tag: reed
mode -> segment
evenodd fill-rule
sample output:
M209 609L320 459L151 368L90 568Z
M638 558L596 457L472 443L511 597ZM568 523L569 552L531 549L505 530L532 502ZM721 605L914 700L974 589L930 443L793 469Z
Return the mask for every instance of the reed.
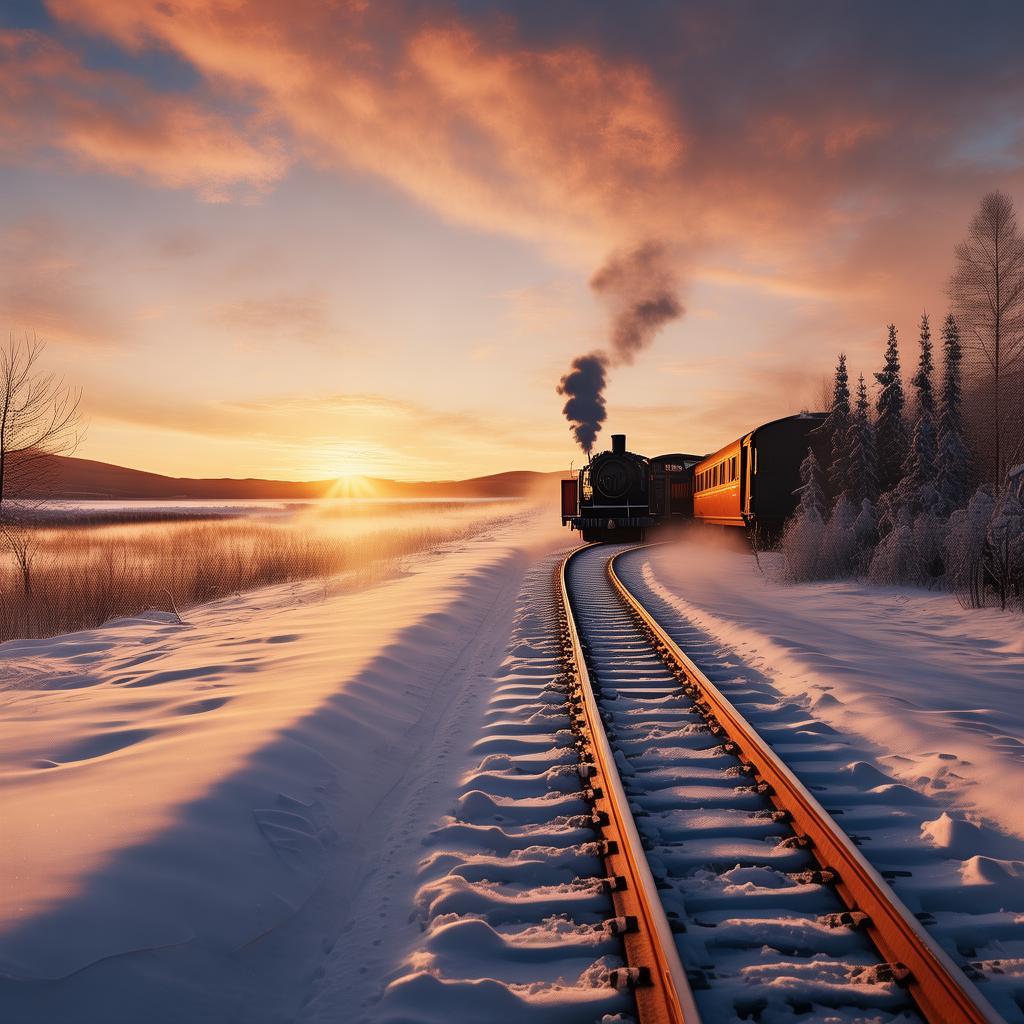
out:
M33 527L34 554L27 592L17 560L0 551L0 641L28 637L45 637L99 625L112 618L129 616L150 608L183 610L210 600L272 584L340 576L342 585L360 586L393 572L403 557L479 535L500 520L516 515L523 506L509 502L483 504L393 507L373 515L364 507L347 516L334 509L296 514L281 521L237 518L109 525L68 525Z

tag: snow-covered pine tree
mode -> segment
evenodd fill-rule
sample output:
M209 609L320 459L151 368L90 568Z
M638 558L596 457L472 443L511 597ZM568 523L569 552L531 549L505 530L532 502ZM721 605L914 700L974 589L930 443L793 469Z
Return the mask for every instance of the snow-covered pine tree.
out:
M964 441L961 415L962 401L962 380L961 369L962 351L958 327L954 316L949 313L943 327L944 362L938 426L936 468L936 485L941 499L943 512L947 515L965 504L968 492L968 452Z
M976 491L965 508L958 509L951 515L945 543L946 562L949 581L964 607L980 608L985 604L985 582L986 576L985 555L989 525L992 519L995 503L990 485L983 484Z
M859 506L865 499L872 502L878 497L878 474L874 427L870 419L867 390L863 374L859 375L856 402L848 430L847 442L848 462L847 493L852 502Z
M812 448L808 448L808 452L801 464L800 471L801 486L797 490L800 496L799 510L802 514L815 513L823 520L826 503L823 472Z
M871 500L864 498L861 503L859 512L853 526L853 530L857 552L854 569L854 573L858 576L862 576L867 573L877 539L877 526L875 510Z
M939 585L946 571L943 551L948 524L942 513L942 504L934 484L926 482L917 491L916 502L918 510L913 525L914 570L916 578L911 581L930 589Z
M844 492L838 496L822 535L821 562L819 569L819 578L834 579L846 579L855 571L858 551L854 526L857 516L857 511Z
M800 496L800 503L788 522L783 535L781 546L786 577L793 582L817 579L820 571L822 538L824 527L825 496L822 470L811 448L800 466L801 485L796 491Z
M881 388L877 401L876 440L878 459L879 489L884 493L894 488L900 482L907 445L906 428L904 418L904 396L900 370L896 327L890 323L888 330L888 338L883 369L874 375Z
M897 509L892 527L877 545L871 560L868 576L871 581L878 584L891 585L917 581L913 532L913 521L909 510L904 506Z
M932 378L933 370L932 346L929 320L926 313L921 317L920 334L920 356L917 370L911 382L915 393L915 404L913 428L910 443L903 465L903 476L897 489L900 502L909 506L915 515L923 509L922 488L933 485L936 475L936 456L935 403Z
M849 384L845 353L840 353L835 371L832 400L828 417L818 430L829 440L829 460L826 473L829 497L834 501L847 487L850 473L849 431L851 417Z

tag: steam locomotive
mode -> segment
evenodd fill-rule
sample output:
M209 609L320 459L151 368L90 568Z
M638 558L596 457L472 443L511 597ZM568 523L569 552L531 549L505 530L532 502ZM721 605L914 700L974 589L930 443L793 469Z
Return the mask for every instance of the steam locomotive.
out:
M745 527L767 537L777 536L796 505L800 465L809 447L819 448L825 441L821 433L815 434L826 418L826 413L803 413L763 424L710 455L671 454L650 458L626 450L625 434L612 435L612 450L596 454L574 477L561 481L561 523L581 533L584 541L640 541L653 526L690 519L712 525Z

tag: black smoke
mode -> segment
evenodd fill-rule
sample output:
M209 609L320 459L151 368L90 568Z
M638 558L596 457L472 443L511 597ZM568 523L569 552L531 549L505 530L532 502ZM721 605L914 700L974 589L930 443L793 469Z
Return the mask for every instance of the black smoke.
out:
M562 377L556 390L558 394L568 396L563 411L575 439L585 453L589 455L601 426L606 417L606 407L603 393L606 382L607 358L603 353L596 352L573 359L569 372Z
M664 244L649 240L630 250L615 254L591 277L591 289L607 301L611 315L609 352L598 351L574 359L570 370L560 381L557 392L568 397L563 409L573 436L588 456L607 414L604 393L609 365L632 365L637 354L650 345L659 329L672 320L684 315L684 308L679 297L679 283L671 265Z

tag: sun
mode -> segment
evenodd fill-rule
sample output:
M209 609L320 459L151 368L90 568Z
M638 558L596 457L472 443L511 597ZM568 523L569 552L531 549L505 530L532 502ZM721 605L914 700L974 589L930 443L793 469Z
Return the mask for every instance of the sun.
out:
M342 473L336 477L324 497L332 498L371 497L376 494L376 488L371 480L359 473Z

